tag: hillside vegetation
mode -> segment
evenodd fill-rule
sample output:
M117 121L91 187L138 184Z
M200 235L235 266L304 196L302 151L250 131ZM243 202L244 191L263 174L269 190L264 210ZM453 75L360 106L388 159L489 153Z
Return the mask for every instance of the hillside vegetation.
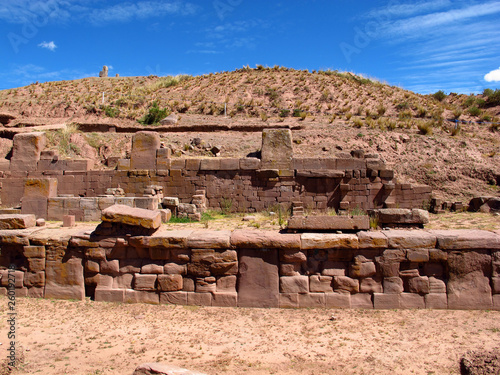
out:
M52 124L72 124L94 123L135 124L153 109L165 115L174 112L181 117L180 123L194 123L206 126L205 138L222 146L222 156L242 156L259 148L259 134L232 134L225 132L211 132L210 128L213 124L243 121L256 124L273 124L278 123L303 125L301 130L294 131L295 151L297 155L322 157L359 148L378 153L393 166L401 180L430 184L443 198L464 199L476 195L498 195L500 182L499 141L500 90L486 90L480 95L446 94L441 91L431 95L422 95L347 72L295 70L281 67L269 68L258 66L254 69L246 67L235 71L196 76L89 78L72 81L37 83L24 87L0 91L0 113L9 113L16 117L6 127ZM123 146L123 134L77 135L78 145L67 149L67 156L81 155L89 157L89 149L80 143L85 139L101 161L110 155L125 156L128 148ZM168 133L161 136L188 157L197 155L197 150L189 147L190 139L196 135L185 133ZM54 147L59 143L58 132L70 143L67 132L58 131L51 137ZM121 144L116 150L112 149L114 144Z

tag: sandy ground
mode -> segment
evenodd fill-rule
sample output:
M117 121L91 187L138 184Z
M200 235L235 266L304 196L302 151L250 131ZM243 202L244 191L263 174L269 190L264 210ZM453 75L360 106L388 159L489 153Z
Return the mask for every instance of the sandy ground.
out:
M24 363L11 374L131 374L139 363L158 361L212 374L385 374L459 374L459 359L469 350L491 350L500 348L500 311L390 310L386 311L310 309L299 310L192 307L136 304L130 305L84 301L80 302L19 298L16 305L17 318L18 354L24 354ZM0 300L1 319L0 340L3 348L7 349L7 299L3 296Z

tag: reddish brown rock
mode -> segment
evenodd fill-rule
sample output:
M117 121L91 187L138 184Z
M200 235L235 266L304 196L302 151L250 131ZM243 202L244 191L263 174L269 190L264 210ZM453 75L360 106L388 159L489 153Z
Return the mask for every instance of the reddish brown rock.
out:
M236 230L231 233L231 245L232 245L238 248L246 248L261 249L265 248L270 249L295 249L300 250L301 246L300 234L282 234L270 231Z
M239 252L239 262L240 266L238 288L238 307L279 307L279 283L278 260L277 250L269 250L247 249L242 248Z
M359 291L359 280L350 278L345 276L335 276L334 279L334 290L337 292L342 291L340 292L358 293Z
M156 155L157 151L160 147L160 139L157 132L141 131L135 133L132 139L132 146L130 162L130 168L140 170L149 170L156 169Z
M353 234L339 234L317 233L304 233L301 237L301 243L302 249L357 249L359 246L358 237Z
M134 208L123 205L114 205L102 211L102 219L104 222L119 223L133 226L137 226L148 229L156 229L160 227L161 223L161 215L158 211L154 211L138 208Z
M36 219L35 215L31 214L2 214L0 217L0 229L4 230L19 229L23 229L32 228L36 226Z
M202 373L189 370L175 366L157 363L146 363L137 367L132 375L150 375L154 374L161 375L206 375Z
M158 287L160 291L169 292L175 291L179 291L183 289L183 279L182 275L178 274L175 274L171 275L159 275L158 278Z

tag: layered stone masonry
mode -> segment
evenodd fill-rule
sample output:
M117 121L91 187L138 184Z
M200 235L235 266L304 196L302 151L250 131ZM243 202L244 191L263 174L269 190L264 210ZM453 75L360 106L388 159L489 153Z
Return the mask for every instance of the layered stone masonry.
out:
M139 132L133 137L131 159L119 159L116 170L92 170L92 163L87 160L61 160L51 152L40 150L45 141L31 137L14 137L14 152L12 161L0 163L1 202L6 206L17 206L21 200L26 179L35 178L52 178L57 180L58 194L89 198L105 194L108 188L122 188L128 196L140 197L149 185L162 186L165 196L179 197L181 203L190 203L197 190L206 190L206 208L220 209L223 201L229 204L234 211L262 211L278 204L289 206L292 201L301 203L305 209L322 210L329 208L340 210L386 208L420 208L430 200L431 190L429 186L398 183L393 173L377 155L365 154L360 151L328 158L300 158L292 156L291 131L287 129L268 129L263 132L262 158L173 158L168 148L161 148L158 135L153 132ZM37 213L43 203L39 200L31 202L23 201L26 208L25 213ZM24 148L31 149L29 160L21 160L19 149Z
M449 231L397 230L351 234L326 234L322 233L282 234L273 232L240 230L228 231L190 230L158 231L152 235L103 236L95 232L77 233L59 238L39 230L0 230L1 293L6 294L8 267L11 263L16 265L16 292L18 296L70 299L80 299L93 295L96 301L158 303L208 306L365 308L389 309L398 308L467 309L500 309L500 231L453 230Z

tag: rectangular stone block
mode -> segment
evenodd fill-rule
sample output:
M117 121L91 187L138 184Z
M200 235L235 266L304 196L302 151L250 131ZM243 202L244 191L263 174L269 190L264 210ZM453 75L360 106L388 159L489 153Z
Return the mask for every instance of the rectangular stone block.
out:
M27 258L45 258L46 256L46 251L45 246L24 246L23 249L23 255Z
M355 294L351 294L351 308L356 309L373 309L372 295L367 293L359 293Z
M175 292L161 292L160 295L160 304L165 304L184 305L188 305L188 292L181 291L177 291Z
M417 294L413 293L402 293L400 296L400 308L403 309L422 309L426 308L425 297L422 295Z
M152 170L156 169L156 157L157 151L160 147L160 139L158 133L147 131L141 131L135 133L132 139L132 146L130 162L130 168L134 170Z
M125 292L124 303L139 303L156 304L160 304L160 298L159 294L155 291L140 291L128 289Z
M326 293L325 296L325 307L328 308L343 309L347 309L351 308L351 294L345 293ZM371 305L371 300L370 303Z
M130 170L131 168L131 160L129 159L118 159L117 164L117 170Z
M293 149L292 144L292 134L290 129L264 129L262 133L262 144L261 151L262 169L285 169L292 170Z
M203 171L216 171L220 170L220 159L218 158L207 158L205 159L201 159L200 164L200 170Z
M375 293L374 293L373 296L374 308L377 309L399 309L400 307L400 295L398 294Z
M171 275L158 275L158 287L160 291L171 292L175 291L179 291L183 289L183 279L182 275L178 274L173 274Z
M153 274L140 274L136 273L134 276L134 289L137 290L155 290L156 288L157 275Z
M239 257L240 272L238 283L238 307L279 307L279 281L278 258L278 253L276 249L241 249L238 251Z
M57 197L57 179L53 178L29 178L25 179L24 186L24 192L23 197L34 198L48 198Z
M196 306L211 306L212 304L212 300L213 298L211 293L200 293L188 292L187 295L187 305Z
M447 295L442 293L431 293L424 296L425 301L425 305L427 309L447 309L448 307Z
M237 302L238 294L235 292L214 292L216 293L212 293L213 300L212 301L212 306L225 307L237 307Z
M48 202L47 198L38 197L34 198L27 197L23 197L22 200L21 210L21 214L31 214L35 215L37 219L41 218L48 219Z
M0 229L4 230L19 229L25 229L35 227L36 223L36 219L34 214L2 214L0 217Z
M280 293L279 296L279 307L282 308L297 308L299 307L298 298L299 294L297 293Z
M305 294L299 294L298 297L299 308L324 308L326 303L325 297L325 293L309 293Z
M309 293L309 277L304 275L305 276L284 276L280 277L280 293Z
M243 159L239 159L239 169L244 170L257 170L261 168L261 163L260 159L256 158L241 158Z
M96 288L94 296L95 301L100 302L115 302L124 303L125 291L124 289L108 289Z

